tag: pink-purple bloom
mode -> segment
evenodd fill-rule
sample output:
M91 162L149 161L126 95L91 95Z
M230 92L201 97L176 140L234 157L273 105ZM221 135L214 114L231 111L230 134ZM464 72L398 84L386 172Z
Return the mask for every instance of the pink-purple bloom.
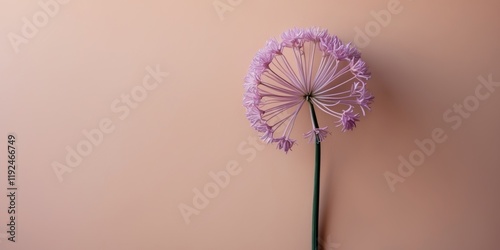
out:
M301 109L308 102L325 113L338 119L337 124L342 127L342 131L353 130L359 120L360 114L365 115L365 110L369 110L374 98L366 89L366 82L371 77L366 64L361 58L361 54L351 43L345 44L336 36L329 34L326 29L314 28L303 29L295 28L284 32L281 36L281 43L276 39L272 39L267 42L264 48L258 51L253 60L244 81L245 90L243 103L246 108L246 115L251 124L261 135L262 140L268 143L277 143L278 148L288 152L297 141L290 138L293 127ZM319 141L324 140L329 133L326 127L319 128L313 125L311 130L303 135L311 141L315 139Z

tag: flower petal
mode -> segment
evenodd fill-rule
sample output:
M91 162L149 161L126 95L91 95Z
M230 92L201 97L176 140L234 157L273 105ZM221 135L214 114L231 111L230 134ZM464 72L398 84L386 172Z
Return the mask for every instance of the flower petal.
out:
M319 142L322 142L325 138L326 140L327 135L330 134L327 130L328 127L324 127L322 128L314 128L310 131L304 134L305 139L306 138L309 138L309 143L310 143L316 140L317 136L319 140Z

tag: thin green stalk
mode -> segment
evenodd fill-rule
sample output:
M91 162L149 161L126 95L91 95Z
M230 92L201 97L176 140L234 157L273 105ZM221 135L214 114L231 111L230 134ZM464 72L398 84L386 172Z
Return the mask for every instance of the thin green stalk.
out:
M312 250L318 250L319 228L318 230L319 214L319 201L320 195L319 197L320 189L320 170L321 150L319 136L320 135L316 135L315 148L315 164L314 187L313 203L312 224ZM311 119L315 128L319 128L316 115L313 104L309 98L308 99L310 106Z

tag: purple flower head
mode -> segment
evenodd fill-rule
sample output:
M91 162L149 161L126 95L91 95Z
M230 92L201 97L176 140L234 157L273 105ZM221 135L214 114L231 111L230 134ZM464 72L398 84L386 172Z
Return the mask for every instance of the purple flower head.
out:
M370 73L366 64L361 58L361 54L351 43L345 44L336 36L328 34L327 30L318 28L301 29L295 28L284 32L281 36L282 40L270 39L263 48L259 50L252 61L247 75L244 80L245 92L243 102L246 109L246 115L252 126L261 133L261 139L268 143L276 143L278 148L288 152L297 141L291 138L294 125L300 111L304 105L311 105L311 110L316 108L337 119L338 126L342 126L342 131L353 130L359 120L360 114L365 115L365 109L369 110L374 98L366 89L366 83L370 77ZM315 140L320 141L324 140L329 133L326 127L318 127L313 124L312 130L303 135L311 141Z

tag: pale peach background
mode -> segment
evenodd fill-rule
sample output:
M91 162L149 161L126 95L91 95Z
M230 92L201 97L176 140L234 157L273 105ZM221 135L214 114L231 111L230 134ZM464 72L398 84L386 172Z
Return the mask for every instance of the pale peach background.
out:
M388 0L230 1L234 5L220 20L211 0L173 1L71 1L60 5L60 9L37 34L15 52L8 39L9 32L20 34L24 16L29 19L42 10L36 1L0 0L0 138L14 131L18 136L18 233L16 244L1 238L0 249L86 250L91 249L253 250L288 249L299 250L310 249L310 228L314 146L303 140L287 156L273 146L249 145L256 135L244 117L242 80L253 55L269 39L292 27L322 26L346 41L355 39L355 27L363 28L374 20L371 11L387 10ZM343 133L336 129L324 144L321 205L321 234L325 249L433 250L452 249L500 249L500 174L499 91L493 93L454 131L442 117L444 112L474 93L480 75L500 81L500 3L492 0L470 1L444 1L401 0L402 10L363 47L363 55L374 74L369 86L377 98L372 111L353 132ZM66 146L74 147L85 138L81 130L95 129L102 118L110 118L116 127L60 184L51 166L55 161L65 162ZM400 155L406 158L417 148L413 140L429 138L434 128L443 128L447 137L415 172L391 191L384 177L387 170L396 174ZM193 188L201 189L212 180L208 173L222 171L231 160L239 163L239 171L208 205L186 223L177 207L182 203L192 206ZM109 108L112 102L142 82L147 66L157 66L170 74L123 121ZM0 139L0 189L6 188L6 140ZM0 191L0 236L4 236L7 206L4 191ZM306 119L299 121L297 131L305 133L310 121ZM321 115L320 119L332 128L334 119Z

